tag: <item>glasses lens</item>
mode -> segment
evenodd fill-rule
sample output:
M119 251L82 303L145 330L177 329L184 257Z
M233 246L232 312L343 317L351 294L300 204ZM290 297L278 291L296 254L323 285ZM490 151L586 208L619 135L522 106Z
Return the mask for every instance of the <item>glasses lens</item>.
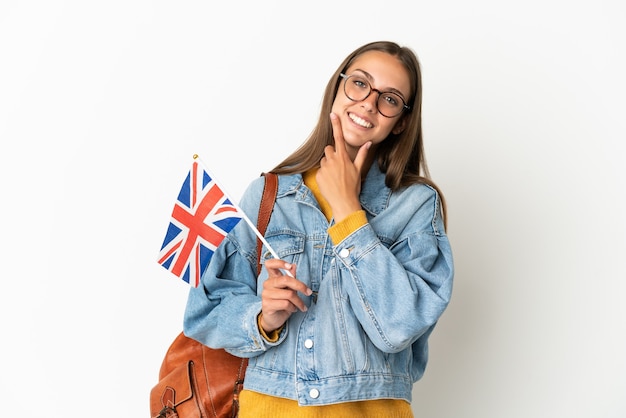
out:
M398 115L403 111L404 103L401 97L394 93L383 93L379 95L377 104L379 110L382 115L389 117L393 117Z
M362 77L353 75L346 78L344 86L345 93L348 98L354 101L360 101L365 99L369 95L371 90L368 81Z

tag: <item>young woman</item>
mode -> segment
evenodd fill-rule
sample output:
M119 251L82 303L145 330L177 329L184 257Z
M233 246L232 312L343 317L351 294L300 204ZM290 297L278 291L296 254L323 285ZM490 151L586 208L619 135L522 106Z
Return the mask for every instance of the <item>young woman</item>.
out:
M377 417L413 417L410 405L413 383L423 376L428 354L427 339L450 301L453 278L453 259L444 224L445 208L442 196L429 177L423 150L421 122L421 78L418 60L411 50L390 42L375 42L364 45L350 54L333 74L325 90L320 119L307 141L271 171L280 175L276 203L265 236L279 258L273 258L265 248L262 255L263 271L257 278L256 235L241 221L215 252L198 288L191 289L184 319L185 334L209 346L225 348L234 355L250 358L240 399L240 417ZM240 207L255 221L264 183L262 177L252 182L241 200Z

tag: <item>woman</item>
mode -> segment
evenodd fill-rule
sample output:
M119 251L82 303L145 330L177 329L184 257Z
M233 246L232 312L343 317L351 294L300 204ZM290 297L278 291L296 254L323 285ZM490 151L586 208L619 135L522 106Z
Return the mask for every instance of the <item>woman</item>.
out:
M240 399L240 417L413 417L410 405L413 383L423 375L427 360L427 340L450 299L453 277L452 253L444 228L445 205L437 187L429 180L423 150L421 123L421 78L418 60L411 50L390 42L372 42L357 49L344 60L326 86L319 122L305 143L271 171L279 174L279 187L275 205L265 238L280 258L272 258L264 248L262 256L263 272L256 278L256 237L247 224L240 223L220 245L203 275L201 285L190 292L184 323L185 334L212 347L221 347L237 356L250 358ZM257 213L264 180L260 178L252 182L239 204L248 215Z

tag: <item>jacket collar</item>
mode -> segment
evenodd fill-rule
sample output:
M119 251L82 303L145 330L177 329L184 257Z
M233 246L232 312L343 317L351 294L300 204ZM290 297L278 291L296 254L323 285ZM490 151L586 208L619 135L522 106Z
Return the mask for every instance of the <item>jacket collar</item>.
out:
M371 166L361 188L360 201L363 208L372 215L377 215L382 211L388 207L389 202L392 192L385 184L385 173L381 172L378 164L375 160Z

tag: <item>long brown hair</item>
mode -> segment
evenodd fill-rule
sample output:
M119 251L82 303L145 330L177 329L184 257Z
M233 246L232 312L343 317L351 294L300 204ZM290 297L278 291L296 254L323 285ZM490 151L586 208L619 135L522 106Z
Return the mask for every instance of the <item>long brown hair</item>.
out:
M410 109L401 116L405 119L405 126L402 132L398 134L391 133L377 148L377 160L381 171L386 174L385 185L394 191L402 187L417 183L427 184L438 190L445 222L446 218L446 207L443 195L431 179L424 152L421 118L422 94L422 85L420 64L414 52L409 47L402 47L393 42L385 41L366 43L348 55L331 77L325 89L318 122L305 142L271 171L277 174L290 174L303 173L319 165L326 146L334 144L332 128L329 116L341 81L340 74L346 71L359 56L369 51L380 51L397 58L406 69L409 75L411 92L408 102Z

